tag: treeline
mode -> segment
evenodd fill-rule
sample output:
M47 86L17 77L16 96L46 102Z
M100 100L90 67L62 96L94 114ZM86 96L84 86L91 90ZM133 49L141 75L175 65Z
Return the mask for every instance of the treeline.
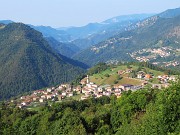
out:
M100 73L102 71L106 70L109 66L105 63L98 63L98 64L88 70L88 74L91 75L98 73Z
M61 135L59 134L66 135L114 135L112 134L121 135L178 135L180 132L180 82L178 82L173 84L168 88L160 90L154 89L147 89L139 90L135 92L128 91L123 93L121 97L117 99L115 96L107 97L104 96L100 98L96 99L93 98L81 101L73 101L58 103L56 103L51 106L45 106L36 111L14 108L7 107L5 103L1 105L0 116L0 134L5 135L15 135L19 134L24 135Z
M160 71L163 72L168 75L180 75L180 70L165 68L154 65L148 62L119 62L119 63L114 65L114 64L99 63L93 67L88 70L88 74L91 75L102 72L103 71L109 68L113 68L119 66L124 66L124 65L128 67L126 68L131 68L131 65L137 66L140 71L143 68L148 68L154 70Z
M127 63L123 63L123 64L129 65L134 65L140 67L140 68L145 67L149 68L153 70L161 71L168 75L180 75L180 70L174 69L165 68L154 65L148 62L129 62ZM122 63L120 63L121 65Z

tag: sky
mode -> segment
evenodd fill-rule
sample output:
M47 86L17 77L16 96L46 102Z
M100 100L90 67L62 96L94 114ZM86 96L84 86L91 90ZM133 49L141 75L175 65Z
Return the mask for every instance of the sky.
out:
M12 20L16 22L22 22L27 24L38 25L42 25L56 27L80 26L87 25L85 24L96 22L101 22L105 20L116 16L133 14L146 13L159 13L168 9L176 8L180 7L180 0L0 0L0 20Z

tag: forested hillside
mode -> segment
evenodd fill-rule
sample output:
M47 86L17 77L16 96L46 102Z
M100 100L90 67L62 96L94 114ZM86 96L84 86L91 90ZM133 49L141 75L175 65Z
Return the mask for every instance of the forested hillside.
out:
M0 29L0 88L0 99L4 98L8 98L19 94L25 92L37 89L44 87L57 85L57 84L69 81L74 79L78 75L85 71L77 65L80 64L57 53L51 48L46 40L45 40L40 32L36 31L28 26L20 23L12 23L5 26Z
M69 43L65 43L59 42L53 38L51 37L47 38L46 39L51 47L53 48L59 53L67 57L71 57L76 54L76 53L80 51L80 48L75 45L76 44Z
M113 94L110 98L104 96L100 98L95 99L93 98L81 101L73 101L58 103L56 103L51 106L45 106L35 110L30 110L14 108L14 104L11 103L8 108L6 103L2 103L0 107L0 134L5 135L10 135L19 134L24 135L30 134L37 135L35 134L52 135L56 135L60 134L65 135L114 135L112 134L121 135L136 135L134 134L143 135L178 135L180 132L180 82L172 84L169 88L158 90L160 89L151 89L151 88L139 90L134 92L128 91L122 93L121 97L117 99Z
M179 39L180 16L177 15L180 14L177 8L177 12L176 16L171 12L173 11L168 11L168 17L162 17L157 15L144 20L131 27L127 31L120 33L113 37L98 44L92 46L82 51L73 57L75 59L80 60L86 64L93 65L99 62L123 61L130 61L134 60L143 61L148 61L158 63L162 66L164 62L168 62L170 61L179 63L179 57L180 59L179 50L180 37Z

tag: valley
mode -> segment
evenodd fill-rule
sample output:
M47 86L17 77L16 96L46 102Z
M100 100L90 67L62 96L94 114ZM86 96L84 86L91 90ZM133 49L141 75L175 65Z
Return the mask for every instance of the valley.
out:
M0 19L3 18L8 20L0 20L0 135L180 135L180 7L176 8L179 3L175 0L170 2L165 0L153 1L96 1L92 0L80 1L16 1L11 1L7 0L1 2L3 6L1 9Z
M102 23L90 23L87 25L80 27L58 28L57 29L47 26L39 26L27 25L20 23L14 23L13 21L7 20L0 21L2 23L0 31L1 36L0 41L0 56L1 54L0 62L5 63L0 65L0 90L0 98L9 98L13 96L39 88L50 86L64 82L68 82L73 80L80 74L85 73L87 69L99 63L104 62L109 64L113 64L129 62L149 62L155 65L167 68L173 68L178 70L180 61L180 52L179 23L180 17L179 8L165 11L159 14L139 14L120 16L114 17L101 22ZM98 77L90 77L98 86L102 83L112 85L116 76L115 74L108 78L104 77L102 80ZM126 77L118 82L124 82L129 81L135 84L142 83Z
M71 101L75 100L79 101L92 98L99 98L103 96L107 96L110 97L114 95L118 98L120 98L122 93L129 90L133 92L144 89L148 89L150 88L157 89L168 88L171 84L173 82L177 81L178 75L167 74L165 70L158 70L147 68L153 66L151 65L146 66L141 63L132 64L132 65L128 64L111 65L101 64L97 65L89 70L89 75L79 80L75 86L71 83L61 84L56 86L37 90L33 91L30 95L17 96L19 97L12 99L7 103L10 105L14 104L15 107L22 108L33 109L33 110L45 105L51 106L54 103ZM102 68L102 70L97 73L94 72ZM103 67L107 67L104 70Z

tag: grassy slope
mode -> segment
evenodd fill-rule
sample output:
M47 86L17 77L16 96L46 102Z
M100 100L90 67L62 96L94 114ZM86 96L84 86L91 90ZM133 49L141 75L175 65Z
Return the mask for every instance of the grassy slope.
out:
M114 67L110 69L108 69L100 73L96 74L95 74L92 76L90 76L90 81L93 82L98 85L102 85L106 84L113 85L115 80L117 80L118 74L117 75L118 70L123 70L127 69L127 66L116 66L118 67ZM123 74L122 77L123 77L120 81L119 79L117 84L121 85L124 84L140 85L142 81L137 79L128 78L128 75L130 74ZM147 72L151 72L153 73L155 77L159 75L163 75L163 72L149 69L150 68L145 68ZM135 70L139 67L131 65L132 69ZM107 77L104 75L109 74L109 77Z

